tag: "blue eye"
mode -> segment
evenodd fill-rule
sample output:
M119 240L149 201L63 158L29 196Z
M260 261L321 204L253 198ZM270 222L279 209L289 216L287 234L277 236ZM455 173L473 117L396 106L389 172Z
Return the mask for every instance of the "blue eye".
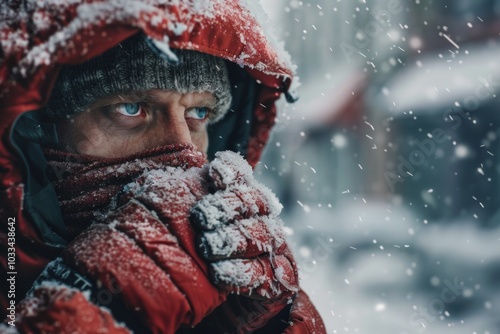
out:
M138 116L141 114L142 110L140 104L136 103L122 103L124 104L120 104L116 105L115 110L119 113L125 116Z
M191 118L201 120L206 119L209 113L209 108L205 107L195 107L189 109L186 114L186 118Z

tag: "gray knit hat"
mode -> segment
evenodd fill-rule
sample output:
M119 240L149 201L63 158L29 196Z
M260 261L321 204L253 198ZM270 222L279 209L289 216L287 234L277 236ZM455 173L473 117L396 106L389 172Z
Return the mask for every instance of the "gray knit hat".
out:
M213 93L217 101L211 119L212 123L219 120L230 107L231 99L230 85L227 70L225 63L221 58L195 51L176 49L174 53L178 58L178 63L174 64L159 56L147 41L147 37L142 34L137 34L102 54L82 64L66 66L62 68L49 100L42 112L53 119L62 119L69 118L85 110L97 100L112 94L137 90L159 89L172 90L182 93L195 92L208 92Z

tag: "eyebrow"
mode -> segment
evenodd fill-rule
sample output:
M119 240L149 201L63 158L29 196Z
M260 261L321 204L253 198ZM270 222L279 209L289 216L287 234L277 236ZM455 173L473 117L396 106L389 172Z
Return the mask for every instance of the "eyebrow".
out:
M132 91L128 92L125 92L120 94L116 94L116 96L119 96L123 101L123 95L126 99L137 100L145 100L150 99L152 98L151 94L149 94L145 91Z
M211 108L212 110L217 104L217 98L216 100L215 96L212 95L209 97L204 97L194 98L193 101L194 104L203 104L207 107Z
M135 101L139 102L144 100L147 96L146 92L138 91L132 91L130 92L123 92L106 96L98 99L91 105L91 108L98 108L105 105L115 104L124 102L126 100Z
M118 104L127 101L132 103L136 103L141 102L150 103L154 104L158 102L160 98L153 93L149 93L146 91L138 91L130 91L118 93L101 98L96 101L93 108L98 108L104 105ZM209 96L200 96L193 99L192 103L198 105L202 105L212 109L217 105L217 101L214 95Z

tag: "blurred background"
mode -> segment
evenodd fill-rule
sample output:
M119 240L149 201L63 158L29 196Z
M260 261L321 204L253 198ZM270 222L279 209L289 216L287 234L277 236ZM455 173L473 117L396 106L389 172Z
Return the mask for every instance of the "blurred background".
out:
M278 195L284 206L283 216L301 269L301 283L318 307L330 333L464 333L487 334L500 333L500 160L500 100L500 0L261 0L272 27L291 55L301 81L300 100L294 104L281 103L279 120L257 174Z

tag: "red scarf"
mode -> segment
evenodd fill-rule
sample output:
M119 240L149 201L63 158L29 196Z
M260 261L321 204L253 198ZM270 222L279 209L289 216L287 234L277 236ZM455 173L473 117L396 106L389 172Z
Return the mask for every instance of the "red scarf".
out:
M119 191L127 184L147 170L156 169L168 166L181 168L200 167L206 162L206 156L189 144L175 144L144 151L133 155L119 158L106 159L66 152L55 148L44 148L43 151L48 163L47 174L49 178L53 183L59 200L65 224L73 238L84 229L88 227L99 210L108 206Z

